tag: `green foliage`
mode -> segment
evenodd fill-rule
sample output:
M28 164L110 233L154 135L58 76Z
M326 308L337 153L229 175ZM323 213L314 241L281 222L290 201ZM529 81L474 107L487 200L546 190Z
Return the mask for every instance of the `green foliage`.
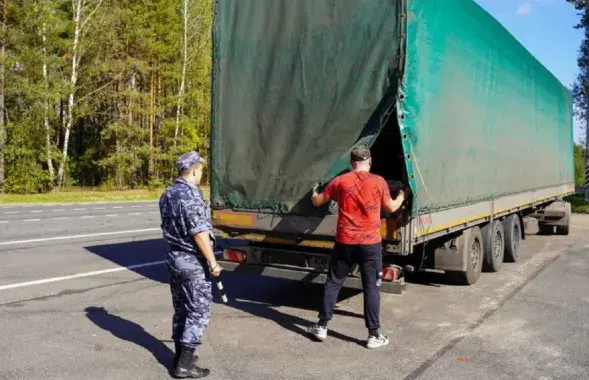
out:
M589 94L589 11L589 2L586 0L566 0L570 3L578 10L581 18L580 22L575 28L584 30L584 36L578 55L579 74L573 88L573 95L577 109L577 113L580 118L584 119L589 115L586 115L587 107L587 100L586 95Z
M589 202L586 201L583 195L575 194L576 195L571 195L565 198L565 202L566 201L571 203L571 208L573 213L580 213L589 214Z
M585 157L586 152L585 148L581 145L575 143L574 150L574 159L575 181L575 186L584 186L585 180Z
M183 20L184 0L104 0L94 14L86 9L80 43L81 54L75 91L74 120L67 149L66 185L94 186L123 189L158 188L169 183L176 176L172 164L179 154L195 149L208 157L210 92L212 0L189 0L187 55L184 96L180 96L183 60ZM8 44L6 54L6 102L7 116L6 177L5 191L23 193L50 191L54 182L50 174L50 164L57 171L62 155L69 92L72 88L71 79L74 33L73 0L15 0L8 3Z

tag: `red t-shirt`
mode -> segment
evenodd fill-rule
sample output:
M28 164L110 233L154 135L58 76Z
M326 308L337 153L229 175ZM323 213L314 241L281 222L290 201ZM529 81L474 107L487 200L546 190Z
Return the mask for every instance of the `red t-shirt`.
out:
M339 209L336 238L337 243L355 245L364 244L376 244L382 241L380 229L381 223L381 206L391 199L390 191L386 182L382 177L368 172L353 171L335 178L324 190L323 194L330 199L337 200Z

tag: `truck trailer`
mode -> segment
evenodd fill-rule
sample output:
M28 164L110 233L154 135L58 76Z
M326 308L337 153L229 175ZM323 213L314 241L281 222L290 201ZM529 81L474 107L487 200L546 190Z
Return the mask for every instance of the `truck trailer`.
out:
M573 151L573 105L571 93L493 17L472 0L218 0L214 3L211 138L211 205L215 234L222 242L225 269L303 281L324 282L334 240L337 217L336 202L316 209L309 200L314 182L326 183L349 169L350 150L361 145L370 146L373 161L372 172L385 178L394 196L403 185L412 189L402 209L392 215L382 211L383 263L382 292L402 292L407 271L442 270L458 284L473 285L483 271L498 272L504 262L517 262L528 223L536 221L542 234L569 234L571 208L562 198L574 192ZM353 268L345 286L361 287L358 268Z

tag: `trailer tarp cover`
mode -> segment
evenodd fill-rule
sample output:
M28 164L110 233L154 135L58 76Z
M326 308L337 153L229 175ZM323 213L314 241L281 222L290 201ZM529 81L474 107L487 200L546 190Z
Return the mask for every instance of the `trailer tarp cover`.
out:
M403 84L400 91L404 96L398 107L400 122L408 138L403 141L409 170L414 177L413 186L421 213L556 185L573 183L573 114L571 93L496 20L472 0L406 0L407 12L407 45Z
M398 0L222 0L215 4L212 130L212 202L235 208L289 210L309 191L315 181L326 180L346 168L350 150L355 144L372 143L381 123L370 120L390 86L398 62Z
M285 211L302 199L316 180L328 181L346 167L349 151L356 143L372 143L379 132L392 97L400 127L406 167L415 196L414 215L505 195L573 182L572 98L570 92L544 67L498 22L472 0L223 0L215 3L212 131L212 192L214 205L243 209L269 209Z

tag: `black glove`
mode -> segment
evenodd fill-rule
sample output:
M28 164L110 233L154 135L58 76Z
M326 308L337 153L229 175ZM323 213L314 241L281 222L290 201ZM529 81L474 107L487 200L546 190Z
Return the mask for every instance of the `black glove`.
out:
M407 199L411 196L412 192L410 185L406 184L408 185L403 186L402 190L403 190L405 198L406 199Z

